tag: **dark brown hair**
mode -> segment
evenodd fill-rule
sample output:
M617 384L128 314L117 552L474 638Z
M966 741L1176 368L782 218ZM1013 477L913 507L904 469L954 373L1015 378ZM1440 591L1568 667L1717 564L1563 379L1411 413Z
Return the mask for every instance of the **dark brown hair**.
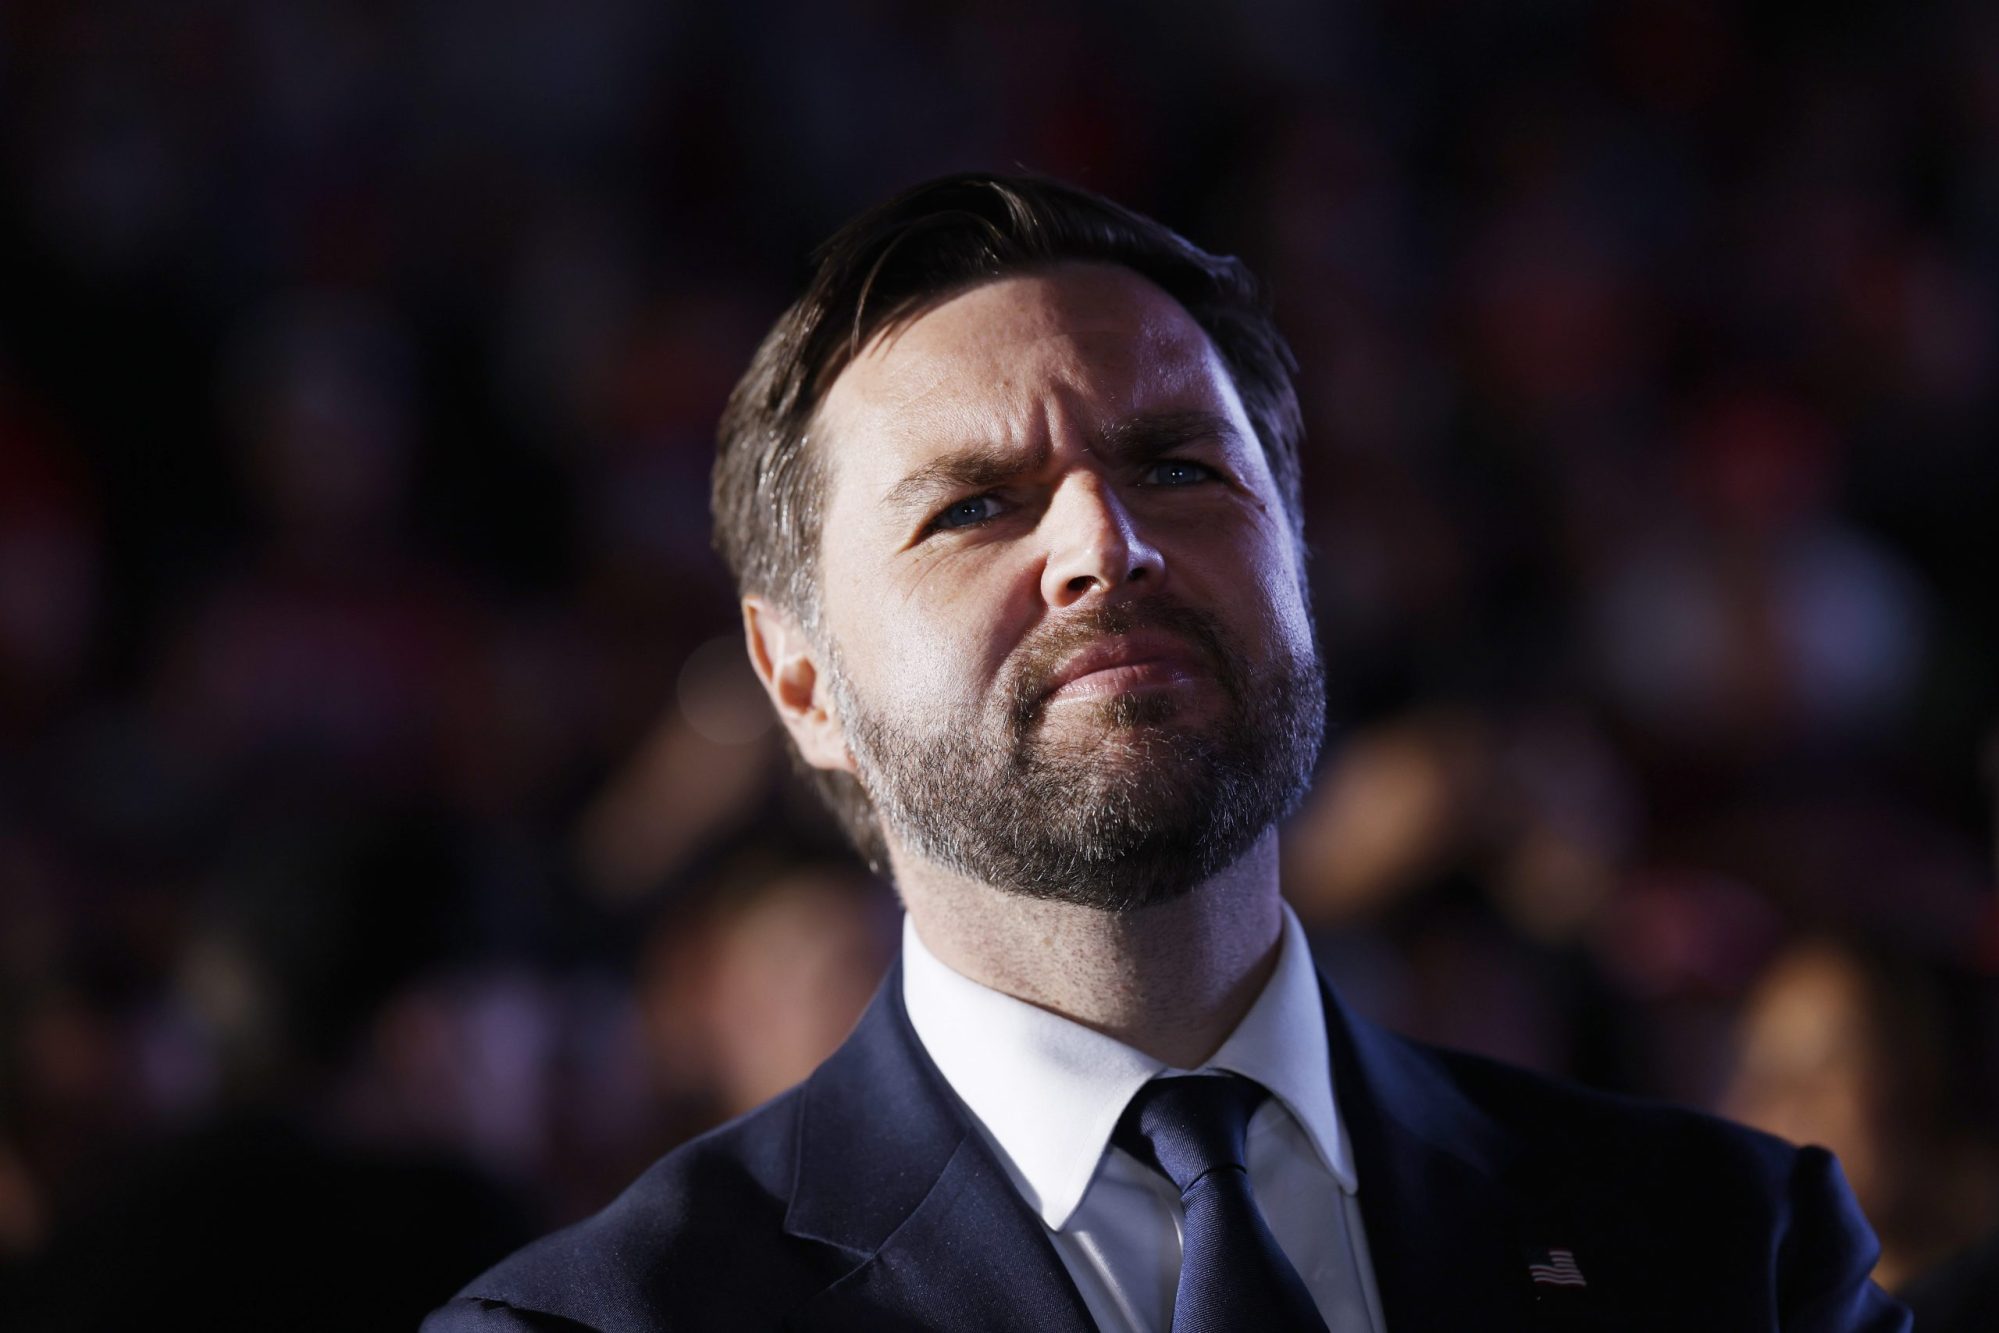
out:
M799 619L808 634L820 639L817 573L826 473L812 434L814 415L836 376L875 338L971 286L1067 261L1116 263L1145 277L1178 301L1205 331L1226 364L1292 517L1294 532L1300 532L1299 457L1302 425L1292 380L1296 365L1253 276L1239 260L1209 254L1162 225L1088 191L1042 177L963 174L923 183L852 220L818 248L808 289L777 319L727 403L719 428L712 497L716 544L743 595L762 594ZM881 840L867 801L848 774L809 774L870 862L881 866Z

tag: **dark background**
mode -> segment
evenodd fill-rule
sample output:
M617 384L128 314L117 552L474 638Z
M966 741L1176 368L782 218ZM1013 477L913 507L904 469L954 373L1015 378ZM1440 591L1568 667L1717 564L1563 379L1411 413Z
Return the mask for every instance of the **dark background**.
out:
M1314 587L1337 724L1316 794L1288 836L1286 889L1358 1005L1405 1030L1614 1087L1704 1105L1837 1150L1886 1244L1881 1280L1904 1285L1994 1225L1999 930L1990 847L1999 471L1999 16L1987 4L1050 3L433 0L417 3L12 1L0 15L0 1319L27 1329L128 1328L191 1307L204 1327L402 1327L519 1239L597 1207L657 1152L797 1079L843 1032L893 949L897 915L795 788L737 647L733 596L708 544L706 477L720 402L827 231L895 188L950 169L1027 167L1094 187L1248 262L1267 280L1302 366Z

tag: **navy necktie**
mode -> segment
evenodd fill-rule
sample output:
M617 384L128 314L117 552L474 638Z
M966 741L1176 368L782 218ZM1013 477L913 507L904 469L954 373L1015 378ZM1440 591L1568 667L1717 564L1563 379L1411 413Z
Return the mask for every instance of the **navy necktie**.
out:
M1258 1333L1327 1332L1309 1291L1276 1242L1252 1195L1245 1159L1245 1137L1251 1115L1268 1093L1252 1080L1231 1075L1161 1078L1146 1084L1130 1101L1112 1142L1166 1176L1180 1192L1184 1210L1181 1263L1171 1333Z

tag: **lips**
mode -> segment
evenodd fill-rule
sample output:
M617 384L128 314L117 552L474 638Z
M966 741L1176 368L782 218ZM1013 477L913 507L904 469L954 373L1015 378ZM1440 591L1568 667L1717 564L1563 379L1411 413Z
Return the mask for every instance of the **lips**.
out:
M1046 700L1119 694L1146 687L1168 685L1203 672L1203 659L1194 647L1178 636L1154 631L1143 631L1094 641L1065 657L1050 675L1041 697Z

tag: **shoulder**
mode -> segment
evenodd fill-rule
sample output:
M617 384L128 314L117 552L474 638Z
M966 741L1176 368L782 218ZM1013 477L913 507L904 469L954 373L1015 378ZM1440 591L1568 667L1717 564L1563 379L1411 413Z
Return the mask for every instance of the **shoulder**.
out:
M1607 1092L1489 1058L1426 1044L1391 1032L1347 1010L1328 989L1328 1025L1335 1052L1335 1085L1345 1114L1350 1093L1359 1116L1387 1121L1400 1133L1487 1168L1530 1174L1542 1187L1567 1182L1684 1182L1693 1179L1734 1183L1753 1192L1776 1189L1793 1169L1799 1150L1777 1138L1701 1112L1663 1102Z
M1608 1092L1479 1056L1407 1043L1522 1149L1539 1170L1603 1175L1610 1167L1621 1180L1655 1175L1677 1180L1690 1171L1705 1179L1735 1182L1756 1192L1780 1188L1797 1167L1801 1150L1781 1139L1716 1116L1666 1102Z
M1490 1123L1494 1141L1510 1145L1515 1196L1531 1230L1595 1250L1610 1277L1623 1277L1629 1290L1665 1279L1691 1301L1704 1289L1756 1297L1787 1329L1893 1329L1906 1327L1906 1315L1868 1280L1880 1249L1833 1156L1821 1147L1797 1145L1712 1115L1656 1101L1608 1093L1483 1058L1404 1042L1404 1046ZM1616 1273L1624 1256L1641 1256L1640 1272Z
M818 1287L813 1243L786 1237L783 1225L794 1170L799 1093L795 1091L660 1158L603 1211L521 1249L468 1284L424 1324L424 1333L601 1330L731 1327L773 1324L789 1303Z

